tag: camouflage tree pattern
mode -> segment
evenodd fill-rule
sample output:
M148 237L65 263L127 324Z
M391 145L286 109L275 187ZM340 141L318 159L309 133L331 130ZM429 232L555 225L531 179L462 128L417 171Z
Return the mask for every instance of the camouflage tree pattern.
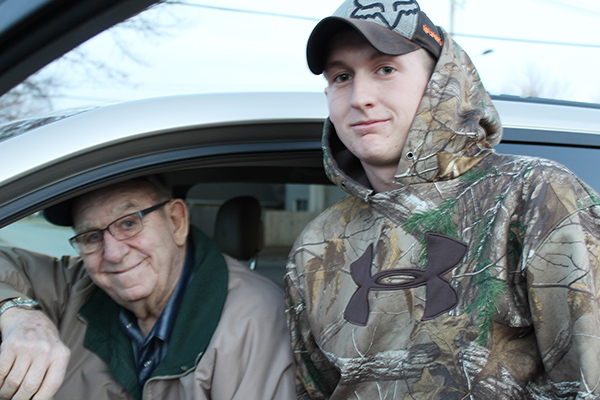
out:
M351 176L347 171L356 171L358 163L340 143L330 122L325 123L323 145L325 168L331 180L349 194L310 223L296 241L289 258L285 283L288 323L298 364L299 398L380 400L403 399L600 399L600 315L598 297L600 285L600 198L564 166L546 159L498 154L492 149L501 139L502 130L499 118L468 56L447 35L442 53L417 114L397 170L398 191L374 193L360 173ZM452 252L445 244L467 248L452 266L434 282L425 272L435 261L443 264ZM430 244L431 237L441 239L441 248ZM414 283L423 275L428 284ZM442 310L431 317L432 310Z

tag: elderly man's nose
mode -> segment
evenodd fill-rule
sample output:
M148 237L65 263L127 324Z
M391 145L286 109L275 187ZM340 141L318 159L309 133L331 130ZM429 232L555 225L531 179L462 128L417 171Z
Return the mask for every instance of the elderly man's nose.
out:
M104 257L107 261L115 263L120 261L124 256L127 252L129 247L125 242L117 240L108 230L103 232L104 243L103 244Z

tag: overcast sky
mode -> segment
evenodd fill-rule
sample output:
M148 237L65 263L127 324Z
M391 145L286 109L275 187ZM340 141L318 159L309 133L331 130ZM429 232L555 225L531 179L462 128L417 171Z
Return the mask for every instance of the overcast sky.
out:
M73 68L67 81L69 87L55 104L59 108L177 94L252 91L323 91L324 80L309 73L305 60L305 44L310 32L319 19L331 14L340 5L338 0L306 0L300 1L272 0L190 0L188 5L161 6L146 13L146 18L160 25L161 36L143 36L124 29L118 30L118 43L123 45L137 58L136 63L123 55L115 44L115 34L103 33L82 46L85 53L126 73L127 77L117 81L109 80L101 73L88 69L86 73ZM493 94L518 94L520 89L536 79L543 84L541 96L580 101L600 102L600 36L597 28L600 24L600 2L596 0L578 0L574 7L565 0L524 0L509 2L486 0L456 0L454 19L454 39L471 55L482 77L485 87ZM450 30L451 0L420 0L420 5L434 23Z

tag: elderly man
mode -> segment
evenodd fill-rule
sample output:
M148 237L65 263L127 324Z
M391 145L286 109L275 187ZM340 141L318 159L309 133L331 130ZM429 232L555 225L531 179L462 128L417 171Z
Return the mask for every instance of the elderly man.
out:
M313 73L325 75L329 118L325 124L323 142L325 168L331 180L349 194L314 220L301 234L290 254L286 284L288 322L299 367L301 398L324 399L600 399L600 257L600 197L563 166L548 160L494 153L493 146L500 142L502 130L498 115L469 58L443 30L433 25L415 1L376 1L348 0L330 17L323 20L314 28L307 45L308 65Z
M76 235L70 240L82 258L55 259L17 249L5 249L0 254L0 328L3 340L0 352L0 398L27 399L152 399L290 399L295 397L294 379L295 367L285 326L282 296L277 286L219 252L215 244L199 231L189 227L187 206L182 199L171 199L170 189L159 175L120 183L94 191L46 210L46 218L59 225L72 225Z

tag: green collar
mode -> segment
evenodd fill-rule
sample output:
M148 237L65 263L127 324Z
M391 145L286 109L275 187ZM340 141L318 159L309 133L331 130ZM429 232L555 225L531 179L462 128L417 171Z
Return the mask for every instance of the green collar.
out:
M194 247L194 276L187 289L173 331L166 356L154 371L151 378L155 376L180 375L194 368L197 361L206 349L218 324L227 294L228 280L228 272L226 263L216 244L197 229L192 228L191 236ZM131 342L119 325L120 306L116 303L101 289L97 289L90 299L80 310L80 315L84 317L88 324L83 346L95 353L106 362L114 376L128 391L134 398L141 399L142 391L138 381Z

